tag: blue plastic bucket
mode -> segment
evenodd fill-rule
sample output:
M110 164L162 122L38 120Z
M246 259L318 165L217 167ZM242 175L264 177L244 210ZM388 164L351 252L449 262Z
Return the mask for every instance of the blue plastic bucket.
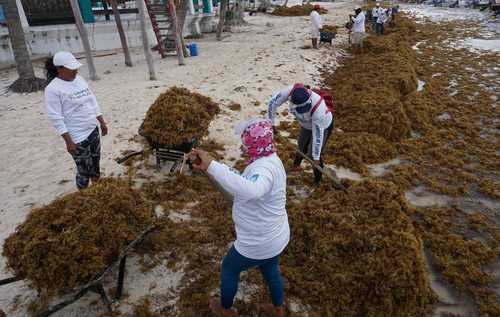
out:
M198 56L198 48L196 43L191 43L188 45L189 53L190 51L190 56Z
M3 10L1 4L0 6L0 24L6 23L6 22Z

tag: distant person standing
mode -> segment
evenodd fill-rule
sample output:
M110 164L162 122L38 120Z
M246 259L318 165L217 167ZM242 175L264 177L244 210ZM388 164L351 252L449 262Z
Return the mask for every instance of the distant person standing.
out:
M391 25L395 25L396 16L398 12L399 8L399 5L397 5L392 7L391 16L391 21L392 21Z
M372 8L372 31L376 32L376 28L378 17L378 13L380 8L380 4L378 2L375 7Z
M323 22L321 17L319 13L320 7L320 5L315 4L317 5L314 5L313 9L310 14L311 26L312 41L312 45L314 49L318 49L318 40L320 37L320 29L322 28Z
M382 8L381 7L378 11L378 15L376 27L376 33L380 35L383 35L385 30L385 24L388 18L387 11L386 9Z
M53 58L47 60L45 66L48 84L45 90L45 107L48 117L57 131L65 141L67 150L73 158L77 166L76 183L78 189L83 189L89 186L90 181L95 182L100 178L100 140L98 124L100 124L101 132L104 137L108 133L108 129L95 96L84 79L76 73L82 64L69 52L60 51L56 53Z
M365 15L360 7L356 7L355 12L355 16L350 16L351 20L353 24L352 28L353 36L353 44L357 46L360 52L362 52L363 45L363 41L366 34L365 31Z

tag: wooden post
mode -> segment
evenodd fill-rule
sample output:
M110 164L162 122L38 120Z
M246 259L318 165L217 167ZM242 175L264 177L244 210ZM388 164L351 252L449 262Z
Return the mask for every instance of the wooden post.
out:
M125 34L122 23L121 18L116 0L110 0L115 20L120 38L121 43L122 47L125 57L125 65L131 67L133 66L129 50L127 43L126 35Z
M182 47L182 42L180 37L179 28L175 7L174 1L172 0L168 0L168 8L170 15L172 19L172 30L174 34L174 38L178 57L179 65L185 65L183 48Z
M218 41L222 40L222 36L223 30L225 24L226 18L228 0L221 0L219 7L220 11L219 12L219 19L216 31L216 38Z
M150 80L156 80L156 75L153 62L153 59L148 38L146 26L144 0L136 0L136 5L138 9L138 13L140 21L142 39L143 43L144 50L150 76Z
M81 40L83 45L87 60L87 63L89 71L90 79L94 81L100 79L97 75L96 70L88 37L87 31L84 25L80 10L79 5L77 0L70 0L70 2L73 13L75 19L75 23L79 32Z

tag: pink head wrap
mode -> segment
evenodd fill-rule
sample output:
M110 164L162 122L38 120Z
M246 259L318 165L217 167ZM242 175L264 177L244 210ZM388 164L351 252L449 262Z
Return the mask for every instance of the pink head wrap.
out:
M276 152L276 147L273 141L273 131L271 123L268 121L263 120L253 123L249 124L244 130L241 135L242 142L247 152L249 159L248 164L253 162L259 158L268 156Z

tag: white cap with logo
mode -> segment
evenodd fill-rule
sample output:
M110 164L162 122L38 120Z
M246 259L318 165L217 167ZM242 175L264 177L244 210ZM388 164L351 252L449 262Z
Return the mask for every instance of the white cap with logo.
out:
M75 70L81 67L82 65L79 61L78 62L71 52L61 51L59 52L58 52L54 55L53 60L54 66L61 66L71 70Z

